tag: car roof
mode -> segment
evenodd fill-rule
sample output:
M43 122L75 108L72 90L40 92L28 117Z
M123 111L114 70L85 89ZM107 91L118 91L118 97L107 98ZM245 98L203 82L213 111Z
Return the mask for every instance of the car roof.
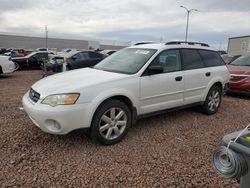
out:
M78 53L83 52L89 52L100 53L98 52L97 52L89 50L79 50L75 51L72 51L68 53L63 54L67 57L70 57Z
M129 48L133 48L150 49L162 50L169 49L178 49L182 48L193 49L202 49L206 50L217 51L217 50L211 47L203 46L202 46L198 44L191 45L189 44L172 44L156 43L151 44L153 43L149 44L147 44L137 45L129 47Z

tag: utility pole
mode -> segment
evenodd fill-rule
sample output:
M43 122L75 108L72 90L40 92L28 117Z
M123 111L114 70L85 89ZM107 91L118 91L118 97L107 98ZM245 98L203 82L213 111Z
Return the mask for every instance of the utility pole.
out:
M185 9L187 12L187 18L186 29L185 42L187 42L188 33L189 21L189 14L193 11L199 11L196 9L188 9L188 8L184 6L180 6L180 7Z

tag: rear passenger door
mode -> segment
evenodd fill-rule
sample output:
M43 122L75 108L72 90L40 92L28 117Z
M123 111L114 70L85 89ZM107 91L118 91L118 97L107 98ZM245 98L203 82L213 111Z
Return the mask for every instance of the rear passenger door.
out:
M206 67L197 49L183 49L181 50L182 58L182 67L183 69L185 90L184 95L184 104L190 104L198 102L200 102L203 100L206 89L209 82L209 78L211 75L209 68L206 68Z

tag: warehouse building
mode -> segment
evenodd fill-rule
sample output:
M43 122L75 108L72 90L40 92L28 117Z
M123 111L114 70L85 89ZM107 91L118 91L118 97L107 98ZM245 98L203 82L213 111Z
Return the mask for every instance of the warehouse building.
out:
M44 47L48 46L49 49L53 49L59 51L60 51L67 48L80 49L113 49L118 50L131 45L131 43L129 42L122 41L108 40L76 39L51 38L47 38L47 42L45 37L33 36L25 36L10 34L0 34L0 48L17 48L30 49L34 49Z
M241 36L237 37L229 38L228 43L228 54L233 55L239 55L250 54L250 35L246 36Z

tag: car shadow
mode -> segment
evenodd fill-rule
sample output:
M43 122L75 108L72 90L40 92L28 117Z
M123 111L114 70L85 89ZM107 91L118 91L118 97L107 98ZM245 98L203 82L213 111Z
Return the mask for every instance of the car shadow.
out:
M7 79L15 77L15 75L13 74L0 74L0 79Z
M43 147L44 143L47 143L49 146L51 142L52 143L51 147L63 147L70 148L79 149L83 147L94 147L98 148L103 145L96 142L91 139L88 133L88 131L79 129L80 130L75 130L65 135L54 135L42 132L39 128L35 127L34 127L32 131L34 133L31 135L37 135L32 138L32 142L38 146ZM148 127L158 127L163 125L161 124L168 124L169 121L172 121L178 117L179 118L184 117L182 116L187 116L187 114L201 114L198 107L192 107L186 109L175 111L168 112L161 114L147 117L139 119L130 129L129 132L129 136L130 138L136 136L137 132ZM121 144L125 144L125 143L128 138L128 136L126 136L122 141L117 144L113 145L113 147L114 147Z
M239 94L235 94L231 93L230 94L226 94L226 96L234 98L244 99L245 100L250 100L250 95Z

